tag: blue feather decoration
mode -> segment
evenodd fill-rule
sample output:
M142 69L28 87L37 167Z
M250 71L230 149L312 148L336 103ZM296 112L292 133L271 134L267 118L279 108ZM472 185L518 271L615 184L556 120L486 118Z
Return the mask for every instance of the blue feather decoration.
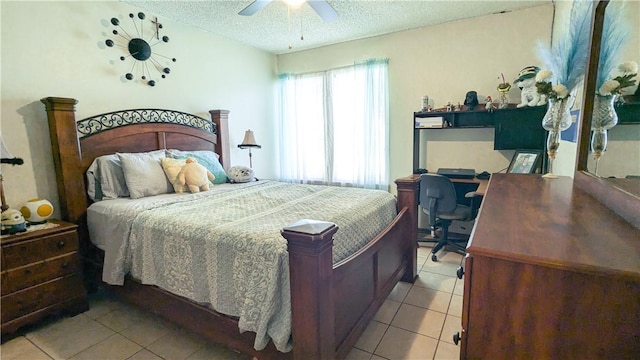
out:
M591 24L591 15L593 7L593 1L583 0L574 2L572 6L569 27L569 31L561 34L555 44L550 48L544 44L539 43L538 48L538 56L546 68L552 72L556 83L565 85L570 92L583 80L586 69L587 58L589 47L589 39Z
M623 21L624 17L624 2L620 1L611 1L608 5L606 9L602 35L602 39L596 84L598 90L606 80L612 77L613 73L620 61L620 50L628 38L629 28L628 24Z

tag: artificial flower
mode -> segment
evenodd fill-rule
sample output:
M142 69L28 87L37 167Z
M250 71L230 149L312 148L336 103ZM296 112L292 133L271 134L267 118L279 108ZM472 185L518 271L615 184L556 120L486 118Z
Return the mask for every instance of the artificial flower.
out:
M619 65L618 69L622 74L615 77L611 79L604 81L598 90L598 94L604 96L613 95L617 95L621 94L623 89L627 87L635 85L635 79L632 79L637 75L638 69L638 64L633 61L628 61Z
M569 91L566 86L562 84L557 84L559 85L553 85L552 88L552 93L555 93L557 98L561 99L565 98L569 96Z
M638 69L638 65L639 64L634 61L628 61L619 65L618 68L622 73L636 73L637 75Z
M549 81L553 76L553 72L549 70L541 70L536 76L536 88L538 93L546 95L548 99L549 98L557 100L567 98L569 95L569 91L564 84L551 85L553 84Z
M541 70L536 76L536 82L550 82L550 80L553 74L550 70Z
M544 94L551 98L563 98L568 95L561 96L553 91L551 84L562 85L572 92L584 78L589 50L589 36L591 28L591 17L594 1L573 1L571 7L571 15L565 19L569 20L565 31L559 33L554 39L552 46L538 42L538 56L544 66L542 70L536 75L536 84L539 93Z

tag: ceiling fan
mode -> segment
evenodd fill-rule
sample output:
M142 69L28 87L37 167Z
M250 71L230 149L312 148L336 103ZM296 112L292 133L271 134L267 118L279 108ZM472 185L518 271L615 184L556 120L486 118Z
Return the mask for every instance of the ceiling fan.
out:
M336 19L339 16L329 3L325 0L283 0L286 4L293 6L297 6L305 2L309 4L325 22L330 22ZM239 15L249 16L253 15L263 8L273 0L256 0L239 12Z

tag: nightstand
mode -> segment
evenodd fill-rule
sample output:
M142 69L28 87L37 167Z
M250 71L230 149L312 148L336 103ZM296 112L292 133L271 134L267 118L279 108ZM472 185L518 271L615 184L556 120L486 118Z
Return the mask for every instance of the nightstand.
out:
M13 235L1 236L1 329L2 335L14 332L24 325L30 324L50 314L65 313L75 315L88 309L87 296L81 272L78 235L74 224L56 220L49 220L46 228Z

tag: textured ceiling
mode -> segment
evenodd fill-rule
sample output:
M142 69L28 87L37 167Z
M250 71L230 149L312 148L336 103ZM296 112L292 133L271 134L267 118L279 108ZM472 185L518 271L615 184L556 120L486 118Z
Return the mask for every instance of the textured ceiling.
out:
M338 14L338 18L326 24L306 2L288 14L287 5L279 0L274 0L252 16L242 16L237 14L253 1L251 0L219 1L146 1L121 0L145 11L225 37L276 54L291 52L352 40L443 23L450 21L542 5L552 0L483 1L479 0L455 1L432 1L416 0L410 1L388 0L382 1L360 0L328 0Z

